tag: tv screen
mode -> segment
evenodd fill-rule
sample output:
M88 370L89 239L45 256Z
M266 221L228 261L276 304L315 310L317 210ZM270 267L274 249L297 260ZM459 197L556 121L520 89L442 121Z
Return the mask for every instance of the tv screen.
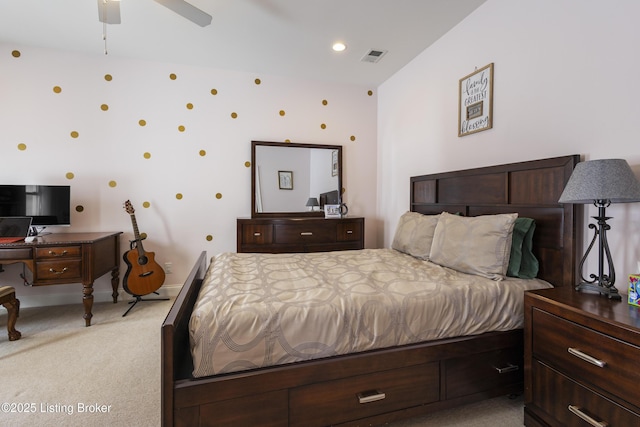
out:
M0 217L26 216L33 217L32 226L70 225L70 186L34 185L0 185Z

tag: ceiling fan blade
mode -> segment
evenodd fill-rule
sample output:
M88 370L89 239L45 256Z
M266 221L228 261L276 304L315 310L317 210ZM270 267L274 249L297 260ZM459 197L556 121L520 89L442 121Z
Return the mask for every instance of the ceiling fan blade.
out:
M212 20L212 16L199 9L183 0L154 0L158 3L168 8L178 14L202 27L210 25Z
M108 24L121 24L120 9L120 0L97 0L98 6L99 17L99 21Z

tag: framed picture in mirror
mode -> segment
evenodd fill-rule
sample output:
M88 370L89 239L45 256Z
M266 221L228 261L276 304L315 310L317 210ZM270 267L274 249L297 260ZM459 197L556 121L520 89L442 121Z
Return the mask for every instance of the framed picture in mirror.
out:
M291 171L278 171L279 187L279 189L284 190L293 190L293 172Z

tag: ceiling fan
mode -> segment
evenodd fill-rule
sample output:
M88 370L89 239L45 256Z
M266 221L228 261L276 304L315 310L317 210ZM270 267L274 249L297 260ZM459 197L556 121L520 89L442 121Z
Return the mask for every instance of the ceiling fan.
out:
M212 20L212 16L199 9L183 0L153 0L183 17L193 22L202 27L210 25ZM121 24L120 13L120 0L98 0L99 21L105 24Z

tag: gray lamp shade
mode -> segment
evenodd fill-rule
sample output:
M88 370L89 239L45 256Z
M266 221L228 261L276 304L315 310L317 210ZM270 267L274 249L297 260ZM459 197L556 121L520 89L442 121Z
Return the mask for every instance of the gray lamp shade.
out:
M634 174L626 160L620 159L601 159L581 162L576 165L564 190L559 199L559 203L590 204L597 200L603 200L615 203L640 202L640 183Z
M313 197L309 198L306 204L307 207L312 207L319 206L318 199Z

